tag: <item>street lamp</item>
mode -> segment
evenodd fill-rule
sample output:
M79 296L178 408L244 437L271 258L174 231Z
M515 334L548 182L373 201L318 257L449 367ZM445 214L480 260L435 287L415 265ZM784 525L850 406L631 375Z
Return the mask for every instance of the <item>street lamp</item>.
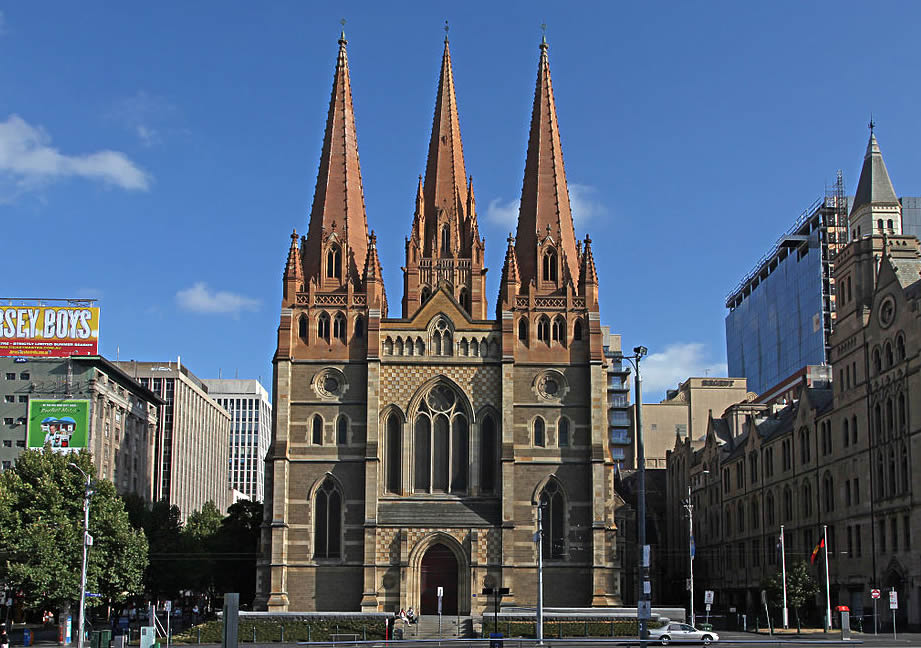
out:
M694 539L693 520L693 505L691 497L691 489L690 476L689 474L688 493L688 497L684 505L688 515L689 527L689 580L690 602L690 621L691 625L696 627L694 605L694 578L693 565L696 551L696 547ZM709 470L703 470L702 475L709 475Z
M535 539L537 546L537 561L538 583L536 609L536 619L535 632L538 645L543 645L543 563L542 555L543 551L543 514L544 504L539 498L537 501L537 531L535 534Z
M79 615L80 621L78 637L78 648L84 648L85 605L86 593L87 567L88 547L92 545L92 537L89 533L89 521L90 499L93 493L91 479L77 464L71 462L67 464L78 471L85 478L84 501L84 521L82 569L81 578L81 596L79 606Z
M636 437L638 483L637 488L637 541L640 551L639 569L640 583L637 599L637 610L638 632L640 640L648 640L648 624L651 617L651 589L649 579L649 548L646 542L646 509L645 458L642 422L642 382L640 370L640 360L648 354L647 346L638 346L633 348L633 355L617 354L613 358L628 361L635 368L635 390L637 439Z

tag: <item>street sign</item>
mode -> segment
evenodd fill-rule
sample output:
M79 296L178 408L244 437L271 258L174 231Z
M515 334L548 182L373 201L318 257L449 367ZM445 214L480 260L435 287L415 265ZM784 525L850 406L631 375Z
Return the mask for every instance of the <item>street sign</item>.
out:
M85 595L88 598L100 598L103 596L99 593L86 592Z
M642 567L650 567L650 545L646 544L648 545L643 545L642 550Z
M889 593L889 603L890 609L898 609L898 596L897 591L891 590Z
M714 591L710 590L706 590L704 600L706 605L712 605L714 601Z
M442 586L438 586L437 589L437 597L441 598L442 596L443 598L443 588Z
M707 603L705 607L708 615L711 609L711 604L709 603Z
M881 593L879 589L871 589L870 594L872 599L879 599L881 595Z

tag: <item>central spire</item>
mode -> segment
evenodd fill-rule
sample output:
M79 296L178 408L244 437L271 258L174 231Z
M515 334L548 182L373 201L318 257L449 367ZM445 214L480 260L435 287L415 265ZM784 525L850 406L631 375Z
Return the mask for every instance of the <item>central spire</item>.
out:
M424 235L425 245L424 256L438 256L438 235L437 224L439 211L443 210L451 222L453 232L464 219L463 211L467 203L467 179L463 153L449 44L446 31L443 55L423 189L425 230Z
M531 280L538 280L538 246L547 240L563 257L560 267L562 283L577 281L579 276L577 251L564 165L555 102L550 73L547 40L542 36L539 61L516 238L516 248L522 285L527 286Z

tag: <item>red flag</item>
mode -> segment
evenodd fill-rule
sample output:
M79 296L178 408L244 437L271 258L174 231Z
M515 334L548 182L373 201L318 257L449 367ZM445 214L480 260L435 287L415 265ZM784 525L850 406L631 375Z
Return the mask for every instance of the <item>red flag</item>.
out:
M819 552L825 545L824 535L819 541L812 552L810 560L811 563L814 563Z

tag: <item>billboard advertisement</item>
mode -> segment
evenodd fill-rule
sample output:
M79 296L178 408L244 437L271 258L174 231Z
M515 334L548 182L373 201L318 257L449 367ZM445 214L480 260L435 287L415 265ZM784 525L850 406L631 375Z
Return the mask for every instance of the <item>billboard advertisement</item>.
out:
M97 355L99 331L99 308L86 306L0 306L0 357L66 357L72 355Z
M27 444L28 448L42 448L46 443L51 446L52 451L59 452L77 451L87 447L89 424L89 400L51 399L30 399L28 411Z

